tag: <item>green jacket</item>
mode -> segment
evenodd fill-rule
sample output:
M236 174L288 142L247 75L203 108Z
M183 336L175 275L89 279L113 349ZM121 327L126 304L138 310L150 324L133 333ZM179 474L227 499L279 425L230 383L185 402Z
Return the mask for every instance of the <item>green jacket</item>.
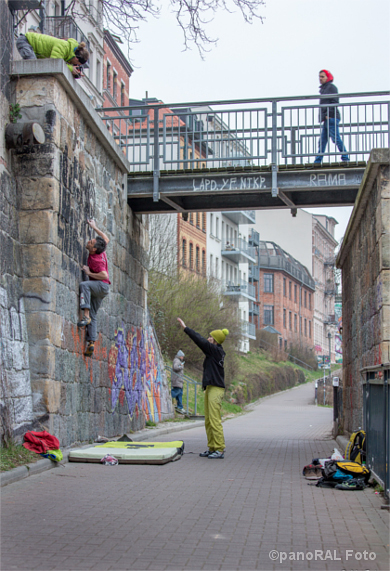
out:
M67 40L62 40L48 35L31 32L25 33L25 35L29 43L32 47L37 58L48 58L63 59L67 62L75 56L74 48L79 47L79 42L71 37ZM73 72L73 65L68 64L68 68Z

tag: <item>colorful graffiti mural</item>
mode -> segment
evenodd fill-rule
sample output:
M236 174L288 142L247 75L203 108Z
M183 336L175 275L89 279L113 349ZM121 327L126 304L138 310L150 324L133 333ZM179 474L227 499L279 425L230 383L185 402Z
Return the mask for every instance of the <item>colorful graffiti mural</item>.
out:
M132 326L126 334L124 325L115 332L115 342L110 349L108 361L109 377L112 385L111 396L113 414L119 400L122 405L125 397L130 417L143 413L146 420L157 422L162 420L162 405L167 399L168 390L163 388L163 373L164 367L151 326L144 329ZM163 412L171 412L167 410Z

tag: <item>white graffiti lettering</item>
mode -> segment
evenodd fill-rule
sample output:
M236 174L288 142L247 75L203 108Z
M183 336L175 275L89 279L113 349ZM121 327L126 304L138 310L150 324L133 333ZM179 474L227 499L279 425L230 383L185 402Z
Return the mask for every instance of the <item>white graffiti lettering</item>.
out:
M222 180L218 180L205 178L200 179L193 179L193 191L212 191L235 190L253 190L266 188L266 178L261 176L257 176L255 177L238 177L222 178ZM311 175L310 180L311 186L317 186L316 175Z
M331 174L333 173L322 173L317 175L315 174L310 174L310 186L318 187L327 186L327 187L332 186L342 186L346 185L346 180L345 173Z

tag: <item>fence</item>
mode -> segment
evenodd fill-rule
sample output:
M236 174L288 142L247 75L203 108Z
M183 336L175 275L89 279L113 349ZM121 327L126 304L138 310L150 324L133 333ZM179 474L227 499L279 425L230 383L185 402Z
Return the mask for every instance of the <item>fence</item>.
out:
M390 498L390 476L389 471L390 449L390 424L389 420L390 410L390 394L389 390L390 370L390 362L381 366L371 367L367 367L361 370L363 377L363 427L366 432L366 462L368 466L385 490L386 496Z
M319 96L302 96L298 97L197 103L184 103L169 105L147 101L132 106L98 109L106 125L136 170L145 171L204 168L237 167L258 167L272 165L276 168L312 162L318 153L318 144L323 125L319 121L319 104L311 101L318 100ZM384 99L390 92L373 92L340 95L341 103L337 105L340 116L339 130L350 159L354 161L366 160L373 147L389 147L389 101ZM333 141L328 140L328 149L324 154L325 162L339 161L344 152L339 150ZM335 106L326 106L328 117Z
M197 413L197 393L198 385L201 389L201 383L200 383L184 374L183 376L183 380L186 384L186 407L187 413L189 410L189 394L190 386L193 386L194 390L194 414L196 417ZM164 369L168 371L172 374L172 367L170 367L166 365Z

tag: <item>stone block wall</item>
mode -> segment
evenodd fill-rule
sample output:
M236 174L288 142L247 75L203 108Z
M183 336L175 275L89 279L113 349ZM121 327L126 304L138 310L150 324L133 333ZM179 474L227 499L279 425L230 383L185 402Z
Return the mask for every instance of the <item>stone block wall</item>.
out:
M390 362L390 184L389 180L390 172L389 162L390 154L388 149L373 149L358 195L337 261L337 266L342 269L343 353L343 421L344 430L350 433L362 426L362 368Z
M45 144L20 147L12 152L12 186L16 204L15 241L19 255L14 258L9 250L5 257L9 265L18 264L17 269L7 268L5 273L16 272L20 278L20 290L15 296L19 303L18 310L25 318L25 336L14 337L14 342L28 343L28 356L25 360L31 381L32 419L42 419L47 429L59 438L62 446L94 438L99 434L110 436L140 429L148 419L158 421L173 414L161 352L147 313L147 259L148 237L146 217L134 215L127 204L127 177L130 165L92 107L88 98L73 78L62 60L14 61L14 92L24 120L38 121L46 132ZM111 284L109 296L104 300L98 315L99 336L93 358L84 357L85 331L77 328L80 281L85 279L80 268L87 262L86 241L94 236L87 223L87 218L93 218L110 239L107 251Z
M18 193L15 179L12 173L12 155L5 147L4 127L10 120L10 105L16 101L11 95L10 65L12 58L13 37L12 19L7 2L0 2L0 37L2 48L2 55L0 69L0 148L0 405L1 433L7 441L24 431L26 426L30 426L33 420L32 403L32 394L30 381L28 339L23 293L22 270L22 255L19 239Z

